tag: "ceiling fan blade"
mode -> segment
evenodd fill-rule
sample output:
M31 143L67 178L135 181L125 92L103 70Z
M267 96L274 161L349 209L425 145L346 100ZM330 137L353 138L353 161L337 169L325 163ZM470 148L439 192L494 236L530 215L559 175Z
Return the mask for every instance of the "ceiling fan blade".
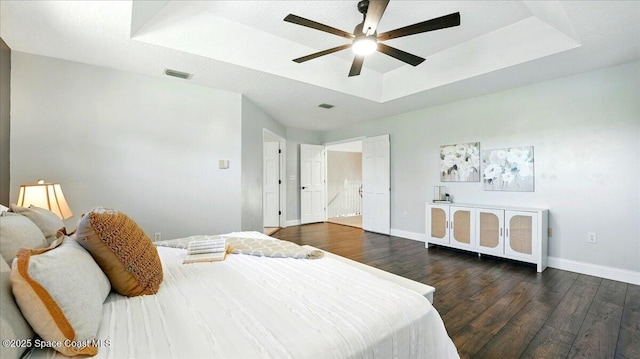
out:
M329 49L315 53L309 55L294 59L293 61L299 63L300 63L320 57L329 54L349 48L353 45L351 44L346 44L340 46Z
M378 46L377 50L389 56L393 57L397 59L413 66L416 66L423 62L426 59L389 46L378 42Z
M369 3L363 27L363 33L370 35L375 33L376 29L385 10L390 0L370 0Z
M460 13L456 12L448 15L407 26L386 32L378 35L378 41L384 41L400 37L431 31L452 27L460 25Z
M293 14L288 14L284 19L284 21L289 22L318 30L332 34L350 39L354 39L354 35L345 31L307 19Z
M350 77L357 76L360 74L363 64L364 58L364 56L355 56L348 76Z

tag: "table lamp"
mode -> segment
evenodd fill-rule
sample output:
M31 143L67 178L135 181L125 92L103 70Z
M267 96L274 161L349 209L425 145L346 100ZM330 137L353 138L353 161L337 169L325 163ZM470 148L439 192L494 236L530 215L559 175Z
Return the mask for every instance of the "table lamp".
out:
M56 183L45 183L44 180L38 180L37 184L24 184L20 186L18 196L17 205L23 207L28 207L31 205L47 209L59 216L63 220L67 219L73 216L73 215L64 197L60 184Z

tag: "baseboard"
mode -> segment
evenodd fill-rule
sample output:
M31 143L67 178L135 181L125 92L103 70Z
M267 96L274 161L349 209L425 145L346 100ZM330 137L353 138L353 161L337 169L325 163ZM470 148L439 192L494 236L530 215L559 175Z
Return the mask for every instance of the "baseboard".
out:
M427 242L427 238L426 234L407 231L395 229L391 229L390 231L390 235L404 238L422 242Z
M611 267L592 264L588 263L553 257L548 257L548 266L554 268L594 276L627 283L636 285L640 285L640 272L633 271Z
M593 264L554 257L548 257L548 267L594 276L598 277L627 283L636 285L640 285L640 272ZM427 242L427 238L426 234L419 233L395 229L391 229L390 235L423 242Z
M295 226L300 225L300 220L288 220L290 221L286 221L286 225L287 227L291 226Z

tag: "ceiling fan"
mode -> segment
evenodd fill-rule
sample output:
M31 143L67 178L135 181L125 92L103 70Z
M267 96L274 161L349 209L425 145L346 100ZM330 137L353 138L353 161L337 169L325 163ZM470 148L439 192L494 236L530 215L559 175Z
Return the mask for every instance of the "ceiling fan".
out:
M387 40L451 27L460 25L460 16L459 12L454 13L404 27L378 34L376 30L382 16L390 0L363 0L358 2L358 11L363 14L363 22L357 25L352 33L351 33L292 14L287 15L283 20L296 24L350 39L352 43L339 46L295 59L292 61L300 63L349 48L353 49L355 56L348 77L360 75L365 56L376 51L383 53L413 66L421 64L425 59L382 43Z

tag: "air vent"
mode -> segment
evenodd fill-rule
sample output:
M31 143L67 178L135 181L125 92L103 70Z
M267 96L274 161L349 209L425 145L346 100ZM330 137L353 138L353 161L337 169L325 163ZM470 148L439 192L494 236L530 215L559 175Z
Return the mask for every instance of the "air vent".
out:
M169 76L177 77L183 79L190 79L192 76L192 74L187 73L169 69L165 69L165 74Z
M326 109L330 109L334 107L334 105L323 103L319 105L318 106L318 107Z

